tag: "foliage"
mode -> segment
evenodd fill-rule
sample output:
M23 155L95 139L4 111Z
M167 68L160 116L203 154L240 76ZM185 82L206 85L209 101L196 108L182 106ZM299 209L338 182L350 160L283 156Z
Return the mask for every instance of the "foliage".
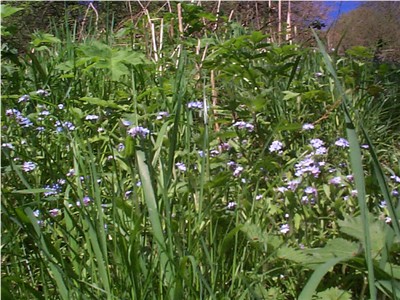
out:
M398 72L387 65L370 63L366 48L353 48L346 57L329 57L318 37L319 51L289 44L279 45L270 42L266 34L223 19L216 30L195 21L205 17L210 23L219 21L197 7L185 4L183 8L191 31L181 34L176 14L145 16L134 26L130 21L117 31L96 32L94 22L82 38L71 29L69 21L53 32L33 31L26 52L22 55L2 58L2 243L2 296L6 299L325 299L396 298L399 292L400 248L399 213L399 116L392 112L398 98Z
M368 47L373 52L375 59L390 62L399 62L400 57L399 52L400 46L399 42L400 38L400 8L397 2L391 1L386 1L382 2L366 2L362 4L356 9L341 16L329 33L330 41L330 46L336 48L336 51L345 51L352 47L359 46Z

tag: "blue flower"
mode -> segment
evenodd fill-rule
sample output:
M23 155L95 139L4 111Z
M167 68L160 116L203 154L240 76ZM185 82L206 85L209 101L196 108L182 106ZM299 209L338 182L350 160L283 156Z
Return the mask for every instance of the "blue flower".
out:
M28 95L24 95L22 96L18 99L18 103L25 102L29 101L30 100L30 96Z
M281 150L283 146L282 142L278 141L273 141L269 148L269 150L272 154L272 152L276 152L280 153L282 152Z
M335 145L340 147L345 148L349 147L349 143L346 139L342 138L339 138L335 143Z
M233 126L238 128L239 129L246 129L250 132L252 132L254 129L254 125L250 124L252 123L247 123L243 121L238 121L234 123Z
M22 167L23 171L28 172L33 171L36 167L37 165L33 162L24 162Z
M140 136L140 137L144 138L151 132L148 129L140 126L136 126L138 127L134 127L128 130L128 134L134 137Z
M169 113L165 111L162 111L158 113L156 119L159 120L166 118L169 116Z
M177 170L179 170L183 172L185 172L187 169L184 163L179 162L174 165L179 169Z
M312 147L317 149L318 148L324 145L324 142L321 140L317 138L318 139L312 139L311 138L310 143Z
M313 124L305 123L304 125L303 123L302 129L305 130L310 130L314 129L314 125Z
M85 118L85 120L97 120L99 117L100 116L94 115L87 115Z
M190 109L203 109L203 102L199 101L191 101L193 102L189 102L187 106Z

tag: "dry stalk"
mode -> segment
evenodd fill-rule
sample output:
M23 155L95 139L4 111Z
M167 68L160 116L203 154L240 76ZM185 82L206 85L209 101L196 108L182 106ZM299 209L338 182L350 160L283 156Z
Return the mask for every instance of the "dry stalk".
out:
M182 12L182 8L181 3L178 3L177 7L178 13L178 28L181 35L183 35L183 29Z
M96 28L96 32L98 29L98 17L99 19L98 13L95 7L94 7L93 3L89 3L88 7L87 8L83 19L81 24L81 28L79 34L78 40L81 40L83 36L83 31L85 27L87 19L88 14L90 9L92 9L94 12L96 16L95 26Z
M213 105L214 125L215 132L219 132L220 131L220 127L217 121L217 114L215 108L216 107L218 98L218 94L215 83L215 75L214 70L211 70L211 74L210 78L211 84L212 105Z

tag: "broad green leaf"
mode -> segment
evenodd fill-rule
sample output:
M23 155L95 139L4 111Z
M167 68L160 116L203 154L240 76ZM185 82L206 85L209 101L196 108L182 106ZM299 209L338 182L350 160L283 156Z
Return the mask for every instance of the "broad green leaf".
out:
M289 91L283 91L283 95L284 93L285 95L283 98L283 100L289 100L295 98L296 98L301 95L299 94L301 93L297 93Z
M385 246L386 235L385 234L385 223L377 219L371 215L369 215L369 230L371 238L371 247L372 254L374 258L381 253L382 250ZM341 232L345 233L359 240L365 248L364 241L364 234L362 221L360 216L354 217L347 216L344 220L339 220L338 223Z
M339 257L340 258L334 258L319 266L314 272L303 289L298 298L298 300L311 300L319 284L325 275L327 273L337 264L343 259Z
M351 295L352 297L351 293L348 292L337 288L330 288L326 290L318 293L317 294L317 299L320 300L350 300L352 299Z
M23 8L19 8L10 6L5 4L1 4L0 6L1 16L2 21L4 21L4 19L14 14L19 11L23 10Z

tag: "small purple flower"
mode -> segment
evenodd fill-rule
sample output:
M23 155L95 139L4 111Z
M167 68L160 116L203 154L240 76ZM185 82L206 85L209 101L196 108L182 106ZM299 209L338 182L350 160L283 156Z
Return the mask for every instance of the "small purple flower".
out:
M187 106L190 109L203 109L203 102L199 101L191 101L193 102L189 102Z
M200 157L204 157L204 151L200 150L199 149L198 153Z
M37 219L39 217L40 213L40 211L39 210L35 210L34 212L33 210L33 214Z
M339 185L341 182L341 177L337 176L338 177L334 177L328 181L330 182L328 183L335 185Z
M28 172L33 171L36 167L37 165L33 162L24 162L22 168L24 172Z
M70 169L68 173L65 175L68 177L74 176L75 174L75 170L74 169Z
M384 200L380 202L379 207L384 208L388 207L387 206L387 204L385 200Z
M369 145L368 144L364 144L360 146L362 147L361 148L365 149L369 149Z
M135 137L140 136L138 137L145 138L149 133L150 135L150 131L146 128L139 126L135 127L134 127L128 130L128 134L135 138Z
M44 196L46 197L52 195L56 195L62 191L62 189L60 185L58 184L54 184L51 186L49 185L45 186L46 192L44 192Z
M6 116L16 116L16 117L21 115L21 111L20 113L19 110L15 109L7 109L5 112Z
M311 186L309 186L305 188L304 191L306 194L312 194L316 195L317 193L317 189Z
M65 129L69 130L67 131L71 131L75 130L75 126L70 122L68 121L64 122L57 120L55 124L57 132L61 132Z
M219 146L219 148L221 152L223 151L227 151L231 149L231 147L228 143L224 142L225 143L221 143Z
M4 143L1 145L3 148L7 148L12 150L15 149L13 145L10 143Z
M177 170L179 170L183 172L186 172L187 169L184 163L179 162L174 165L179 169Z
M100 117L96 115L87 115L85 118L85 120L91 120L89 121L96 120Z
M162 112L158 112L156 119L159 120L161 120L167 118L169 115L169 113L165 111L160 111Z
M119 143L117 146L117 151L120 152L124 150L125 148L124 144L123 143Z
M44 110L40 112L39 115L43 116L47 116L51 114L50 113L48 110Z
M129 191L126 191L124 195L125 199L128 199L129 197L133 192L132 190L127 190Z
M358 195L358 191L356 190L352 190L351 192L351 196L354 197L356 197Z
M280 187L277 187L276 190L277 191L281 193L284 193L289 189L283 186Z
M26 94L22 96L18 99L18 103L25 102L29 101L30 100L30 96Z
M61 214L61 213L60 209L55 208L50 210L49 211L49 212L52 217L56 217Z
M36 93L37 95L46 97L50 95L50 93L48 91L41 89L37 90Z
M395 175L393 175L389 177L397 183L400 183L400 177Z
M276 152L281 153L281 150L283 146L282 142L278 141L273 141L269 148L269 150L272 154L272 152Z
M260 195L256 195L255 200L258 201L262 199L263 197L263 195L259 194Z
M142 185L141 181L140 180L136 182L136 186L139 187Z
M345 148L349 147L349 143L346 139L342 138L339 138L335 143L336 146L340 147Z
M284 224L280 226L280 232L284 234L288 233L290 230L290 228L288 224Z
M311 130L315 128L313 124L312 124L307 123L303 124L302 128L304 131L309 130Z
M229 202L226 208L229 210L234 210L236 208L237 204L236 202Z
M347 175L346 176L347 180L350 180L348 181L353 182L354 178L355 177L351 174Z
M312 147L317 149L318 148L324 145L324 143L321 139L315 138L317 139L312 139L310 140L310 144Z
M230 161L227 163L228 167L229 167L233 169L237 166L236 162L232 161Z
M237 166L236 167L233 173L233 176L237 177L240 176L241 172L242 174L243 168L243 167L239 165Z
M300 180L292 180L288 182L287 183L288 190L289 188L291 191L295 191L300 183Z
M326 147L322 146L320 147L315 150L315 154L318 155L322 155L326 154L328 150L327 149Z
M128 120L123 119L122 122L123 125L127 127L132 125L132 122Z
M396 197L399 196L399 191L395 190L393 190L392 193L392 195Z
M57 106L59 110L63 110L64 108L64 104L58 104Z
M211 157L214 157L219 155L220 154L218 150L214 149L209 151L211 152L210 153Z
M79 199L76 203L76 204L79 208L81 206L81 202L84 206L88 206L90 204L91 200L89 196L85 196L82 200L83 201L79 201Z
M249 123L247 123L243 121L237 121L239 122L235 122L232 126L237 127L239 129L246 129L250 132L252 132L254 129L254 125L253 125Z

